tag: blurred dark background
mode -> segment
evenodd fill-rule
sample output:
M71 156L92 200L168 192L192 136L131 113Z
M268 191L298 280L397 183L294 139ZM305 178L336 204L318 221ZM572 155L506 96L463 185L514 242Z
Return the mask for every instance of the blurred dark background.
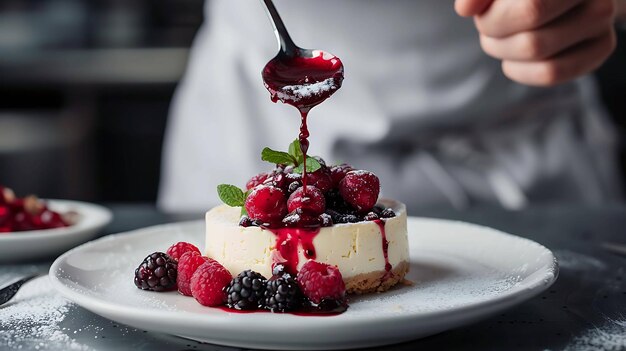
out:
M155 200L159 182L161 147L171 97L185 69L189 48L203 19L203 0L1 0L0 5L0 183L12 187L20 195L31 193L50 198L66 198L102 202L142 202ZM626 33L622 30L617 51L597 74L601 84L603 97L622 134L626 127Z

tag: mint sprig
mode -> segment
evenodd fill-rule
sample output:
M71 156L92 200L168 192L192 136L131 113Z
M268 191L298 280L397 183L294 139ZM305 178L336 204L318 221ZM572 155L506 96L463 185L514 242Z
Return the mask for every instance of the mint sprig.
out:
M304 155L301 149L300 143L298 139L296 139L289 145L288 152L296 161L296 165L298 165L303 162L304 158Z
M316 171L321 168L321 164L317 161L317 159L310 157L307 156L306 169L308 174ZM294 172L299 174L303 173L304 166L304 162L298 165L298 166L294 168Z
M296 139L289 145L288 152L277 151L267 147L262 150L261 157L262 160L275 164L289 165L294 166L294 172L299 173L303 173L304 154L301 148L300 142ZM314 172L321 168L320 163L314 158L307 156L307 172Z
M247 193L246 195L241 189L236 186L228 184L219 184L217 188L218 195L222 202L232 207L243 207L245 203Z
M275 164L287 164L285 165L293 164L297 164L297 159L289 153L273 150L266 146L262 151L261 156L261 160L269 162Z

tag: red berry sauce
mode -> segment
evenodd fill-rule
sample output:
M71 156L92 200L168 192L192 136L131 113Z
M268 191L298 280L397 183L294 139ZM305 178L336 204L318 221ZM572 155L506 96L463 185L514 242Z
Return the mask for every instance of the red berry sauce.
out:
M387 279L392 274L392 266L389 261L388 250L389 242L386 237L385 226L385 221L381 219L373 220L379 226L381 234L382 245L383 253L385 261L385 268L386 274L382 278L383 281Z
M270 230L276 237L276 250L273 259L273 265L279 264L283 264L287 272L295 276L298 270L297 269L299 262L299 256L298 251L301 246L304 255L307 259L316 260L316 251L313 242L314 239L321 229L318 227L316 228L286 228L272 229L264 228Z

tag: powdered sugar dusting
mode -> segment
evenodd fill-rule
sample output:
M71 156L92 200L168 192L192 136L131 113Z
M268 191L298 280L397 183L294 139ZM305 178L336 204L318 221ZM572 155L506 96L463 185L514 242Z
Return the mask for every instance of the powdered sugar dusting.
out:
M49 278L45 276L27 283L10 303L0 308L0 345L2 349L14 350L21 349L48 350L92 350L87 346L79 343L67 334L71 332L63 329L61 325L70 309L71 303L56 293L50 283Z
M572 342L563 349L566 351L580 350L593 351L617 351L626 349L626 318L623 317L617 320L609 319L601 327L595 327L586 331L582 334L574 338Z
M468 262L463 266L442 261L435 265L420 261L411 263L411 269L407 278L415 285L399 287L383 294L358 297L351 300L350 313L366 315L375 314L428 313L452 309L493 299L517 286L522 279L518 276L506 275L499 271ZM372 308L372 304L376 304L379 308Z
M276 93L278 98L282 100L290 100L297 101L304 98L308 98L312 96L319 95L323 93L328 91L337 89L334 78L328 78L328 79L318 82L310 84L292 85L284 86L281 90Z

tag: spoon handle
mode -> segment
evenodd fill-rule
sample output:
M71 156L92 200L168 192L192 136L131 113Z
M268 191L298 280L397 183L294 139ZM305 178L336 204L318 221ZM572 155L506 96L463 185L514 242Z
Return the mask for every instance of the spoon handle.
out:
M17 281L4 288L0 289L0 306L6 303L14 297L17 293L21 286L30 280L40 276L38 273L34 275L28 276Z
M299 48L295 45L290 36L279 14L272 1L273 0L260 0L265 6L266 12L270 18L280 47L280 51L285 54L289 56L294 56L298 52Z

